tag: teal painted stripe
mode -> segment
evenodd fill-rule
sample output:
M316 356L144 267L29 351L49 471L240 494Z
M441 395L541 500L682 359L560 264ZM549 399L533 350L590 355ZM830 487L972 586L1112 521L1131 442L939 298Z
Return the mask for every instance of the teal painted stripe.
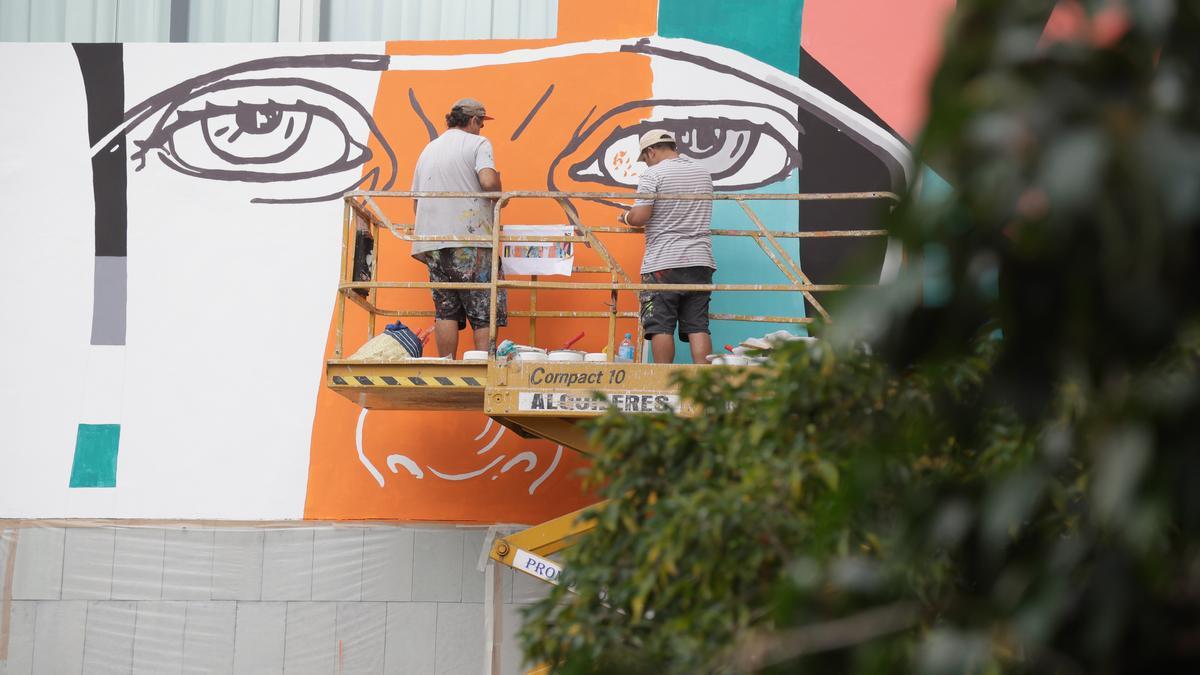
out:
M791 74L798 74L803 0L756 0L752 2L730 2L726 0L659 0L659 34L664 37L676 37L692 39L737 50Z
M108 487L116 487L116 469L120 430L120 424L78 424L77 438L69 485L73 488Z

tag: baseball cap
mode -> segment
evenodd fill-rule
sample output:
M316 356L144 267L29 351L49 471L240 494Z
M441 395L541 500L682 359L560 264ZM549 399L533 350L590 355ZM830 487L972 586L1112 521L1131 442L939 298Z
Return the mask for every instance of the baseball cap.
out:
M640 137L639 144L639 155L649 147L656 144L664 142L669 142L674 143L675 139L674 135L666 130L656 129L647 132Z
M472 116L479 116L486 120L493 120L494 118L487 116L484 104L477 100L472 98L463 98L454 103L451 109L461 109L463 113Z

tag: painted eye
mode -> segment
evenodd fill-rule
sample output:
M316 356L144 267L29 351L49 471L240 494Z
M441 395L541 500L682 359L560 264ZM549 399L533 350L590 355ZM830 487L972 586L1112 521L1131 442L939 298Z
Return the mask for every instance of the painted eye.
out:
M350 96L323 83L299 78L281 78L266 80L222 80L193 93L187 99L165 106L159 121L143 141L134 141L137 149L131 158L142 171L150 156L155 156L166 166L183 174L205 179L254 183L292 183L357 169L372 159L373 153L367 143L374 137L390 156L390 148L382 141L369 114ZM283 199L258 199L254 201L297 202L334 198L366 180L358 176L355 183L329 195Z
M591 153L568 166L567 175L575 181L593 182L616 187L635 187L645 165L638 161L638 138L650 129L664 129L674 134L679 151L697 161L710 172L715 188L729 192L756 188L782 180L801 166L801 157L793 138L803 130L781 111L767 106L703 104L705 116L670 114L689 107L696 112L698 106L663 106L647 102L644 107L651 108L655 118L629 126L616 126L596 144ZM576 147L592 146L585 140L604 126L607 116L603 116L577 140Z

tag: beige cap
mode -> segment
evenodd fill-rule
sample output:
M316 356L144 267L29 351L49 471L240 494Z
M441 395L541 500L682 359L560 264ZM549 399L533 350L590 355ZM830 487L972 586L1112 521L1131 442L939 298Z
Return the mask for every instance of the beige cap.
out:
M464 113L470 116L479 116L486 120L493 120L494 118L487 116L485 106L478 100L471 98L464 98L459 100L452 106L452 110L459 109Z
M649 147L656 144L664 142L675 143L675 138L673 134L665 130L655 129L647 132L640 137L639 144L639 155Z

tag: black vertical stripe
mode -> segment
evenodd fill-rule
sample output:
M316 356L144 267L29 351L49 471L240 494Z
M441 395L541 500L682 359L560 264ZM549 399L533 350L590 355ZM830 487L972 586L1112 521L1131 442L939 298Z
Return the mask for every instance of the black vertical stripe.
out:
M95 243L97 256L124 257L127 253L127 188L125 135L119 134L92 157L93 186L95 207ZM93 146L122 123L124 112L123 46L118 43L88 44L78 43L73 45L79 62L87 100L89 142Z

